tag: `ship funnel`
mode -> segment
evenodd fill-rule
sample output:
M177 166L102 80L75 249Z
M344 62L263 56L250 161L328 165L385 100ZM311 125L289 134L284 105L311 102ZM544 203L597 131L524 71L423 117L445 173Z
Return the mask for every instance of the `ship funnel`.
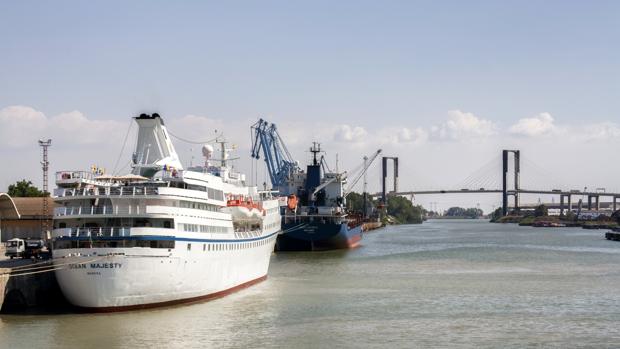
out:
M135 118L139 128L137 141L135 151L133 155L133 174L150 177L165 167L179 170L183 169L178 155L175 150L163 121L159 114L155 113L151 115L143 114Z

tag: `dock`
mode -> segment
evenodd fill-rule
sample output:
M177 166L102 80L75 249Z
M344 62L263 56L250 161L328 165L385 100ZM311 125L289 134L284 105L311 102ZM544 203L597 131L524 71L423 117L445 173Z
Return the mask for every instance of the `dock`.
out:
M18 312L27 310L31 308L52 308L66 305L66 301L57 283L51 260L43 261L38 260L34 261L26 259L2 259L0 262L0 311L5 312Z
M614 231L610 231L605 234L605 238L608 240L616 241L620 241L620 232Z

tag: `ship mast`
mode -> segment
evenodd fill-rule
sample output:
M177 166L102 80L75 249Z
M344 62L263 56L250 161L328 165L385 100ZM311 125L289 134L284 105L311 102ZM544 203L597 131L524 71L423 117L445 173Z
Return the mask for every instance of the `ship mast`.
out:
M310 151L313 155L313 165L319 165L319 161L317 159L317 154L321 152L320 145L321 144L317 142L313 142L313 146L310 149Z

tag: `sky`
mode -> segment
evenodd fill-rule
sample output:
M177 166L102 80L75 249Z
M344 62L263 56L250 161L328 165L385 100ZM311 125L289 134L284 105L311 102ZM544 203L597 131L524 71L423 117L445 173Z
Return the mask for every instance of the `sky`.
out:
M170 1L0 1L0 163L0 191L23 177L41 185L39 138L51 138L50 159L52 172L68 169L88 169L92 164L118 171L129 161L134 143L130 118L142 112L160 112L172 134L194 141L212 140L216 130L237 146L237 167L246 173L258 168L258 183L264 182L265 170L249 161L250 127L260 117L276 124L289 149L302 164L306 162L311 141L321 142L331 165L345 171L359 166L363 156L381 148L386 156L400 157L400 189L456 188L460 185L489 185L499 181L497 158L503 149L521 149L525 164L522 173L523 186L542 188L620 188L618 150L620 143L620 1L254 1L250 2ZM415 203L446 209L452 205L479 206L488 212L501 202L497 195L457 196L414 197ZM174 142L185 163L200 161L199 145ZM379 190L379 166L369 169L369 190ZM496 175L480 174L482 181L466 180L482 168Z

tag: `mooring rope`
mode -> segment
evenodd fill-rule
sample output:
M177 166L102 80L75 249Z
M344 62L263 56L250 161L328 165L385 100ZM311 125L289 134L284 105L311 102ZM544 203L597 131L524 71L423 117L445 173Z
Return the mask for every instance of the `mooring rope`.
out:
M44 260L46 261L37 262L33 264L28 264L14 267L8 269L16 270L14 269L28 268L36 265L47 264L52 263L52 260Z
M39 266L28 268L24 268L29 266L21 266L13 268L6 268L10 270L8 272L0 273L0 276L5 275L14 276L18 276L34 274L47 272L61 269L65 269L64 265L65 266L76 263L74 262L68 262L70 263L65 263L53 265ZM78 263L90 263L98 261L103 259L106 257L98 258L81 262ZM44 269L42 268L48 268L44 270L34 271L31 271L32 270ZM19 268L23 268L16 271L14 270ZM51 262L43 262L47 264ZM41 262L36 264L42 264Z
M305 227L308 224L306 223L302 223L298 225L290 228L283 231L282 230L282 234L288 233L288 232Z

